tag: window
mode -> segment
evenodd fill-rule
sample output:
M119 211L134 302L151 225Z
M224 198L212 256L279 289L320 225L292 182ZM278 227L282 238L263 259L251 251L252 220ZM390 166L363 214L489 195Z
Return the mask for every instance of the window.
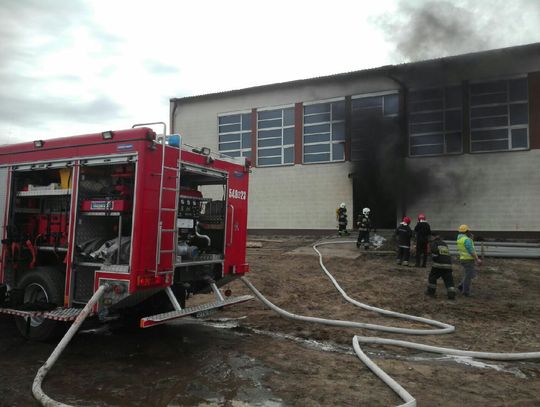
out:
M344 161L345 128L345 104L343 100L334 102L311 104L304 106L303 147L303 163L309 163L321 162Z
M257 166L264 166L294 164L294 107L282 108L271 110L258 111L257 116L258 131L257 132Z
M251 158L251 113L240 113L221 116L218 117L219 136L219 152L232 157L239 157L241 156Z
M501 151L508 150L520 150L529 148L528 125L528 91L526 78L503 80L481 83L471 84L469 88L470 104L471 152Z
M410 91L408 101L409 140L410 156L416 156L462 153L462 89L459 85L454 87L436 88Z

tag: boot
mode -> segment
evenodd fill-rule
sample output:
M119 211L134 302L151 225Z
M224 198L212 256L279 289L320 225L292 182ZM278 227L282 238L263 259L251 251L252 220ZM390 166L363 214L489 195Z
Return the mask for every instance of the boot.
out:
M425 292L425 294L431 297L435 298L436 296L436 288L435 288L428 286Z
M456 296L456 292L454 287L450 287L448 290L447 295L448 299L451 300L455 300Z
M408 261L403 261L402 265L403 263L403 266L409 266L409 265Z
M398 265L401 265L401 260L398 258L396 261L397 266Z

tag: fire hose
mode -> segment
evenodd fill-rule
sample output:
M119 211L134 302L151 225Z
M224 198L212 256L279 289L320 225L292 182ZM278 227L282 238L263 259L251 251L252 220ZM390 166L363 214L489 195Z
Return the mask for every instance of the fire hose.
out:
M76 319L42 367L39 369L32 386L32 392L34 396L43 406L50 407L71 407L71 406L54 400L46 395L42 390L41 385L46 375L56 362L58 358L84 321L91 312L93 307L109 287L106 283L98 288L84 308L79 314Z
M316 248L319 246L333 244L344 244L357 243L354 241L319 242L313 245L313 249L318 253L320 266L344 299L358 307L384 315L423 323L439 328L435 329L413 329L361 323L352 321L326 319L295 314L289 312L278 307L265 298L245 277L241 277L242 281L255 295L262 303L280 315L286 318L306 322L312 322L335 326L357 328L405 334L422 335L444 334L454 332L454 326L438 321L411 315L391 311L361 303L348 296L324 265L322 253ZM362 336L355 335L352 340L354 349L359 359L405 402L401 407L416 407L416 399L369 358L361 349L360 343L368 343L399 346L428 352L461 356L492 360L521 360L540 359L540 352L504 353L468 351L427 345L413 342L376 337Z

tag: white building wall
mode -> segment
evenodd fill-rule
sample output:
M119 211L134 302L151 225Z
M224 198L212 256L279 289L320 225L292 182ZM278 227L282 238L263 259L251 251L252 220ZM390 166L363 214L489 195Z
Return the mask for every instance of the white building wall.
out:
M540 231L540 149L520 152L506 152L486 154L469 154L453 156L408 159L407 163L419 178L415 182L423 183L422 196L407 206L407 214L414 220L419 213L425 213L433 229L444 230L457 230L460 224L468 224L473 230L492 231Z
M352 228L352 181L348 176L352 165L348 162L332 163L253 168L250 179L248 227L252 229L338 229L334 211L341 202L346 202L349 214L349 228ZM379 78L371 80L352 80L345 85L337 81L315 86L313 84L291 88L264 90L259 93L247 95L217 96L210 99L199 99L194 101L180 102L175 113L173 131L182 134L182 142L193 146L205 146L216 152L218 151L218 115L266 107L289 105L296 103L322 100L349 95L370 93L396 89L396 85L392 80Z

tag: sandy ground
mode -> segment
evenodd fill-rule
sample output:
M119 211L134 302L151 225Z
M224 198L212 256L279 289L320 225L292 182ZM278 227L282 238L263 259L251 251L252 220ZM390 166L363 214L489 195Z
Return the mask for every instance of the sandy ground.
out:
M196 406L388 406L401 404L401 400L361 363L352 350L351 341L354 334L388 337L469 350L511 352L540 351L540 261L487 259L473 285L474 297L448 301L440 280L436 300L423 295L429 269L399 267L394 264L394 256L385 249L363 252L351 244L322 247L327 267L351 297L371 305L439 320L456 326L456 332L448 335L419 337L387 334L368 330L345 329L292 321L282 318L256 300L233 307L214 315L207 321L185 320L165 326L133 332L85 329L69 346L43 385L46 393L58 400L79 405ZM430 354L396 347L365 345L364 349L373 360L415 397L421 406L540 406L540 361L518 362L475 361ZM297 314L397 326L426 328L422 325L385 317L357 308L343 300L319 267L318 257L311 247L316 238L274 238L258 239L262 247L248 249L248 259L251 265L250 281L275 304ZM35 406L30 389L35 373L54 348L54 344L32 343L19 338L9 318L0 316L0 406ZM235 295L250 293L242 282L236 281L229 285ZM458 281L462 274L460 267L455 265L454 277ZM197 296L192 302L206 301L205 296Z

